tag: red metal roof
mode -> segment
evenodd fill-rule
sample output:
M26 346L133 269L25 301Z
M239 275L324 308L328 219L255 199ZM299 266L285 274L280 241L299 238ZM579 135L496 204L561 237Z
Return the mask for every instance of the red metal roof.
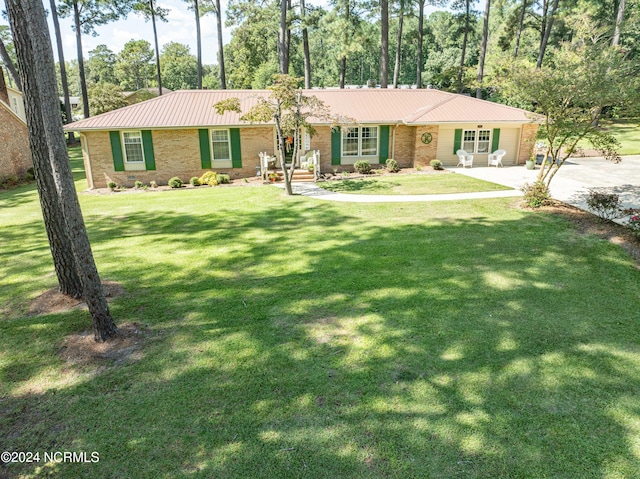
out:
M404 123L410 125L441 123L500 122L530 123L534 116L527 111L465 96L429 89L415 90L401 89L319 89L303 91L305 95L313 95L324 102L334 114L350 117L358 123ZM230 112L219 115L212 106L219 101L234 97L239 98L241 111L246 112L257 103L258 98L269 96L269 90L181 90L109 112L72 123L65 127L69 130L94 130L139 128L186 128L220 126L239 126L248 124L240 120L241 114Z

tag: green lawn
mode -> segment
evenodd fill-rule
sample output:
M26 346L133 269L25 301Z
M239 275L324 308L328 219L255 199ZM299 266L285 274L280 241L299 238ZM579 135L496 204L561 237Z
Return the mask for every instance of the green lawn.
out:
M602 122L601 125L604 131L611 133L621 144L621 148L618 153L622 155L640 155L640 125L637 120L619 120L615 122ZM590 149L593 147L586 141L584 141L579 144L580 148Z
M504 190L508 190L512 188L462 175L442 173L442 174L391 175L377 176L361 179L343 179L339 181L333 181L317 184L327 190L342 193L391 195L413 195L459 193Z
M25 303L56 283L34 188L29 186L0 194L0 318L0 438L1 450L99 452L99 463L0 464L0 477L165 478L633 478L640 472L640 272L623 249L594 237L581 235L561 218L512 207L516 199L400 204L341 204L300 197L285 197L276 187L212 188L81 197L97 263L105 280L121 282L126 294L112 302L111 311L119 323L137 322L151 336L138 360L115 365L109 358L91 367L65 363L58 354L66 335L89 329L87 312L75 311L30 318L24 315Z

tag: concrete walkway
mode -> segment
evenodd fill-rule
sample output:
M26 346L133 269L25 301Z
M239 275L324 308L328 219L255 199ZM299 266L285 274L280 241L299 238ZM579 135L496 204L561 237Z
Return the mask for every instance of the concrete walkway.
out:
M626 156L620 164L614 164L601 158L578 158L567 161L560 169L551 183L551 193L554 198L582 209L586 209L586 200L589 189L594 188L604 192L619 194L625 208L640 208L640 156ZM524 184L534 182L539 172L538 166L535 170L528 170L522 165L499 168L494 167L446 168L452 173L461 174L511 187L515 190L469 193L430 195L362 195L330 192L321 188L312 183L293 183L294 193L323 200L343 202L371 203L390 202L422 202L523 196L519 188ZM284 188L284 184L278 184L279 187Z

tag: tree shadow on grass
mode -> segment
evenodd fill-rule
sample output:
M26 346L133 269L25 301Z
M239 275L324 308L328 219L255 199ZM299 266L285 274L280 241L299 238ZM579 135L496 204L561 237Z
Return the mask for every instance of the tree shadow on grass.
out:
M142 477L599 477L616 473L631 477L640 467L633 448L640 409L640 369L637 320L637 272L612 246L573 234L557 221L528 214L514 221L479 217L379 225L329 206L293 201L275 208L257 206L250 214L234 215L232 206L220 205L218 217L166 212L161 216L137 212L116 223L101 221L90 225L97 256L102 256L110 276L128 284L128 294L111 307L116 317L147 324L162 338L150 346L140 362L85 376L69 386L57 385L54 392L9 394L0 401L0 430L8 450L51 449L99 451L100 464L56 464L49 472L72 477L138 476ZM15 320L2 331L4 357L0 377L9 388L45 372L52 355L22 353L33 331L51 331L47 341L79 326L78 312L50 317ZM175 253L163 264L131 264L118 236L132 229L141 244ZM615 298L596 294L584 285L597 276L617 285ZM34 465L11 466L4 469L39 476Z
M319 185L323 188L338 193L361 192L368 192L375 193L382 192L386 190L391 190L393 187L401 185L399 183L388 181L382 182L375 179L355 179L351 180L347 179L325 183Z

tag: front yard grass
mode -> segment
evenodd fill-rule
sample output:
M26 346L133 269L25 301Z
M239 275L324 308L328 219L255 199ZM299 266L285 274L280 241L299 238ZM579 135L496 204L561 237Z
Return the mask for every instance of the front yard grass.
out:
M320 183L317 185L327 190L340 193L361 194L392 195L416 195L439 194L507 190L512 188L462 175L443 173L441 174L388 175L357 179L345 179Z
M28 318L24 311L29 300L57 284L33 186L0 193L0 257L0 442L3 450L99 452L99 463L0 464L0 477L273 478L307 477L552 478L636 477L640 467L640 341L638 269L626 252L609 242L581 234L560 217L515 208L513 199L401 204L339 204L300 197L286 197L276 188L211 188L80 197L102 279L120 282L126 292L110 305L117 323L135 323L151 337L135 359L118 364L108 357L88 364L65 361L62 346L65 336L90 328L87 312L76 310Z

